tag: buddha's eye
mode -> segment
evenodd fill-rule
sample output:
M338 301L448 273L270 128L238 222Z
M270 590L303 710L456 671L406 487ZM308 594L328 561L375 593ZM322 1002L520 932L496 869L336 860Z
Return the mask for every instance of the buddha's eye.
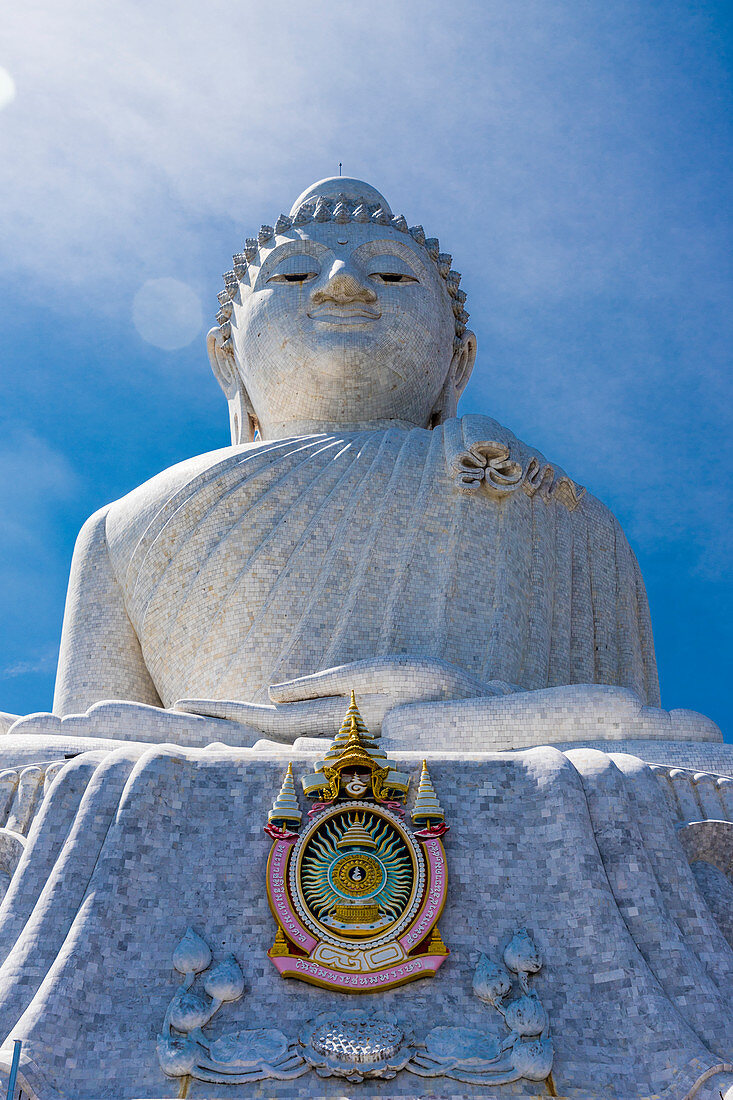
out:
M405 285L418 283L417 274L409 264L400 256L389 252L371 256L367 261L367 270L370 280L383 285Z
M319 265L311 255L300 253L296 253L290 256L286 257L277 264L273 272L266 281L269 284L301 284L316 278L319 273Z
M374 280L386 284L405 284L419 282L415 277L402 273L401 272L372 272L369 277Z
M271 276L267 281L269 283L303 283L316 277L318 273L314 271L308 272L286 273L279 272Z

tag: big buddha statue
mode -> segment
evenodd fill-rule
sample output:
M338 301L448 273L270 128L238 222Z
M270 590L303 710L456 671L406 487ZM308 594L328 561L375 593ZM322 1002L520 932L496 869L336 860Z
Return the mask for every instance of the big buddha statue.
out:
M100 733L119 699L137 705L124 713L154 740L176 740L198 714L229 723L225 741L246 745L263 735L276 740L330 733L351 687L358 690L366 718L376 730L397 705L482 698L485 716L510 694L524 716L549 705L557 713L659 707L659 690L646 592L634 554L613 514L565 472L488 416L457 417L457 403L470 379L477 351L458 274L437 240L392 212L386 198L364 181L338 177L315 183L298 198L289 212L248 240L225 276L216 325L207 336L210 362L230 408L231 446L181 462L94 514L83 527L75 549L64 622L54 706L56 716L89 715L79 732ZM37 730L35 718L13 732Z
M382 1097L457 1096L733 1100L733 748L703 714L661 710L648 605L638 565L615 516L568 474L487 415L456 416L477 356L452 258L362 180L338 178L318 182L234 256L208 343L211 366L228 402L232 445L176 464L89 518L78 537L69 584L53 713L0 717L0 1092L11 1072L32 1100L324 1096Z

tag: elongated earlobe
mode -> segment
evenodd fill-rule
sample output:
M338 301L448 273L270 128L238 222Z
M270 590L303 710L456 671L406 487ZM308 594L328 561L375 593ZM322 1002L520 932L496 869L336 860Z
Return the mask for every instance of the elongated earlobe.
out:
M456 405L468 383L475 363L477 350L477 342L475 334L468 329L460 339L454 342L454 353L451 366L456 394Z
M444 385L433 409L427 427L433 428L456 416L458 401L469 380L475 363L477 346L476 338L473 332L467 331L454 341L454 351Z
M210 330L207 336L207 349L212 370L228 402L232 445L236 445L253 441L256 432L259 426L258 421L238 369L232 345L231 339L224 339L220 327L216 326Z

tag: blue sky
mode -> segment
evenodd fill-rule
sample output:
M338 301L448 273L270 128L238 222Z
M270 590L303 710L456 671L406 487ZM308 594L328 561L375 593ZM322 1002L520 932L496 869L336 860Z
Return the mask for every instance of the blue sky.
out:
M703 709L733 741L729 662L731 606L731 235L731 6L725 3L486 0L479 2L261 3L107 0L29 1L0 16L0 190L4 223L0 239L0 608L0 709L18 713L49 708L69 561L76 532L88 514L175 461L228 443L227 409L207 364L204 341L229 258L263 221L271 223L310 182L338 171L368 179L385 193L393 208L441 239L462 274L480 355L462 410L489 413L554 459L616 511L637 553L650 595L664 706ZM151 326L151 297L159 279L185 283L185 308L159 306L159 324Z

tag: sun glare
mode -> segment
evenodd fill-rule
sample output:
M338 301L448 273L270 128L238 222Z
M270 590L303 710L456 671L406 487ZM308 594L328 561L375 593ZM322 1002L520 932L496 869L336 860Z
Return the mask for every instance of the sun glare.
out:
M164 350L174 350L182 348L191 343L201 330L203 323L203 316L199 298L187 284L172 278L160 278L145 282L135 295L132 311L132 320L140 336L149 343Z
M0 109L6 107L15 99L16 93L16 85L10 73L5 69L0 66Z

